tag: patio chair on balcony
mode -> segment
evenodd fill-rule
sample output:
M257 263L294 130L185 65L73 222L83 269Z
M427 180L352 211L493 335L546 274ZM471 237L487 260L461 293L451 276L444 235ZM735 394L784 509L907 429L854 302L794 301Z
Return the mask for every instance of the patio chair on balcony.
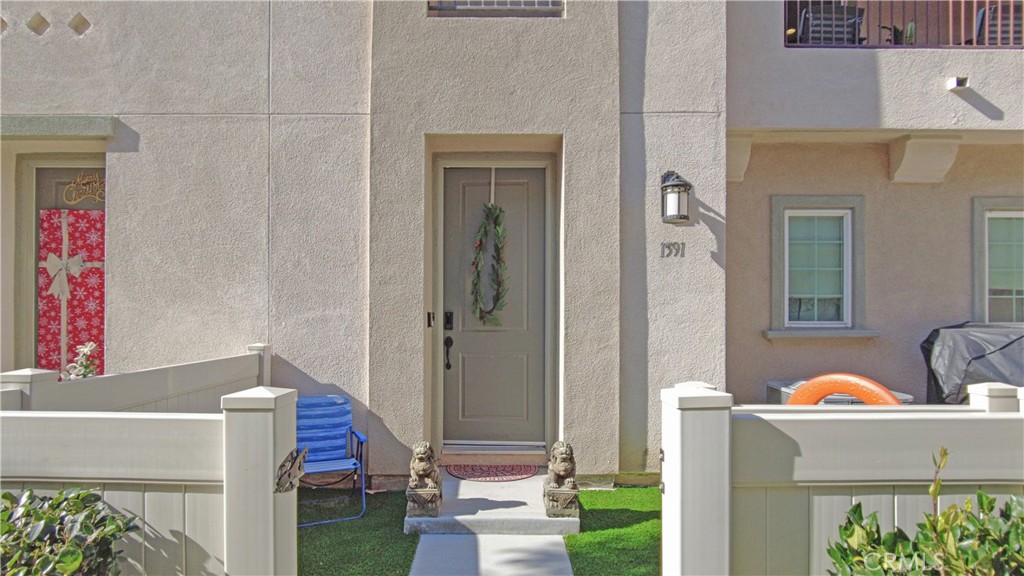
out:
M1012 4L993 5L980 9L977 16L976 44L986 46L1022 46L1022 28L1024 28L1024 4L1017 2Z
M333 523L362 517L366 510L366 498L364 448L367 438L353 428L352 421L351 401L345 397L337 395L307 396L298 397L296 411L296 437L298 450L309 449L305 462L305 474L331 473L342 475L337 479L319 484L303 477L303 482L316 488L336 485L351 478L352 484L351 498L355 496L357 479L361 498L361 512L357 515L298 524L302 527ZM340 497L304 502L302 504L340 500Z
M830 3L812 5L801 12L797 33L798 44L815 45L855 46L860 44L864 39L860 37L860 29L865 10L861 8Z

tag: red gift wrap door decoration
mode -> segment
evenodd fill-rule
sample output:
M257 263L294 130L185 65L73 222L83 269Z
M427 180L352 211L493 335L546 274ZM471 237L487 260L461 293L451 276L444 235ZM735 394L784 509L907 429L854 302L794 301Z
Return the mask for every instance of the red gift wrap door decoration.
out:
M104 369L104 304L105 212L101 210L64 210L52 209L39 211L39 227L37 299L38 306L37 335L37 366L42 369L61 371L77 356L76 347L92 341L97 345L91 356L97 367L96 374L102 374Z

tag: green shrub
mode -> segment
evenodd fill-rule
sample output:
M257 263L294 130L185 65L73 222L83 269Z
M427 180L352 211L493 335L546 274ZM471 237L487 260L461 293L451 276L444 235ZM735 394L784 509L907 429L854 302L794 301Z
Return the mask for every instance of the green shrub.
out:
M23 576L39 574L62 574L117 575L120 571L117 560L122 551L114 550L114 544L127 533L136 529L134 517L128 517L112 512L96 492L79 488L60 490L54 497L37 497L30 488L18 497L7 491L0 495L0 555L3 559L2 573L11 576Z
M924 522L918 524L918 532L913 540L901 529L883 534L879 530L876 513L864 518L860 502L848 511L846 521L839 529L839 541L830 541L828 553L834 563L835 571L828 571L832 576L905 574L910 575L1024 575L1024 500L1013 495L997 513L994 499L980 489L976 495L977 513L971 500L967 499L962 507L955 503L942 512L938 511L938 499L942 484L939 473L945 466L948 454L943 447L937 460L933 457L936 470L929 492L933 505L933 513L924 515Z

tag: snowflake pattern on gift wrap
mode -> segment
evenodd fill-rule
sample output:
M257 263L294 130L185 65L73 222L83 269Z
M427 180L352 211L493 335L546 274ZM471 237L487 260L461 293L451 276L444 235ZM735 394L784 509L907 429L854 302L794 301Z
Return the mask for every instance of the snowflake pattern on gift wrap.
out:
M59 258L64 258L62 218L66 218L68 238L67 256L72 257L81 254L85 263L91 265L84 268L78 276L68 275L69 292L66 323L67 338L66 361L71 362L76 356L76 347L91 341L98 345L91 356L96 363L98 375L104 372L104 270L94 265L103 263L105 252L105 213L101 210L42 210L39 215L39 269L37 299L37 366L44 369L61 370L60 347L62 321L60 299L48 293L52 280L45 268L46 257L52 252Z

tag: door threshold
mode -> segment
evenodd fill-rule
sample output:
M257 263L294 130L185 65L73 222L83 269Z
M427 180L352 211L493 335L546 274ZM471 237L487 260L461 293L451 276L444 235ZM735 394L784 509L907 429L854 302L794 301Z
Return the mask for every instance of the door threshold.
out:
M477 443L445 443L442 448L440 461L444 465L460 464L509 465L520 464L524 465L547 466L547 454L545 446L541 443L497 444Z

